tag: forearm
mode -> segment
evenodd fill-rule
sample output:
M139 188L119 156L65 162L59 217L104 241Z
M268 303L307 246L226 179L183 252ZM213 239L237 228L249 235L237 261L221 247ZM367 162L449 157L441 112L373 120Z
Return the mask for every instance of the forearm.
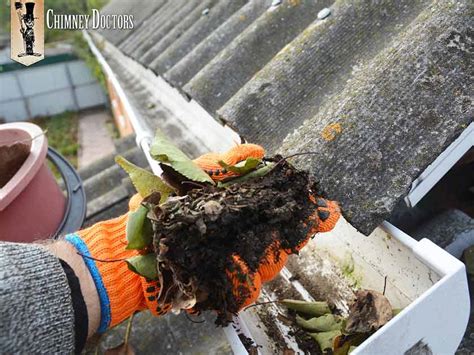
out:
M75 349L74 313L69 285L63 269L58 259L42 246L29 244L7 243L1 242L0 247L0 353L72 353Z
M92 336L97 331L100 320L100 306L99 299L95 285L89 271L86 266L82 257L77 252L73 245L65 241L61 240L44 245L52 254L66 262L73 270L79 281L82 295L87 308L88 324L88 337Z

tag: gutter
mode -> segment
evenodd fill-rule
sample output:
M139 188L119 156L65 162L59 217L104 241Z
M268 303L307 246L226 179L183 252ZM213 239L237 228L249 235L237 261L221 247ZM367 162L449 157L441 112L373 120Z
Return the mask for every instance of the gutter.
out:
M146 157L147 161L155 175L162 175L162 170L157 161L152 158L149 152L153 137L147 128L142 123L119 82L115 74L102 54L97 48L90 35L86 30L82 31L84 37L87 42L89 47L101 66L108 79L112 84L126 111L136 135L136 145L141 148Z

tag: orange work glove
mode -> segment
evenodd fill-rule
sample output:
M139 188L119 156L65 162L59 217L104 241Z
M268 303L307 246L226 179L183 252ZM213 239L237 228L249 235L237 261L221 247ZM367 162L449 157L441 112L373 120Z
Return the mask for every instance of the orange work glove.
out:
M158 305L156 300L160 287L157 281L150 281L129 270L128 266L123 260L140 254L138 250L127 250L126 228L128 213L119 217L98 223L90 227L66 236L65 240L73 244L82 256L91 274L98 292L100 301L101 319L98 331L100 333L118 324L129 317L135 312L148 308L154 315L162 315L171 309L171 305ZM136 211L143 198L137 193L130 201L129 206L130 212Z
M285 265L289 255L302 249L316 233L327 232L333 229L341 214L338 203L321 198L315 198L310 195L310 200L314 203L315 209L313 213L309 216L309 221L313 222L313 226L308 233L306 238L293 250L281 248L278 241L269 246L260 265L254 273L250 273L249 268L244 261L237 255L233 256L236 267L234 272L227 272L228 277L231 278L233 285L233 293L236 299L241 301L240 309L241 309L255 302L259 296L262 284L271 280L277 276ZM246 273L248 277L244 281L238 274ZM243 294L245 294L245 299L241 299Z
M249 268L239 255L233 256L236 267L233 272L227 271L228 277L232 279L233 287L233 293L236 299L242 299L243 294L245 294L245 299L241 300L241 309L254 302L259 296L262 283L272 280L281 270L285 265L290 254L300 251L316 233L327 232L333 229L340 216L340 209L338 205L335 201L330 201L323 198L310 195L309 199L313 203L315 208L313 213L309 216L309 222L313 222L313 226L308 233L306 239L302 242L293 250L280 248L278 241L269 246L260 265L254 273L251 273ZM234 165L250 157L263 158L265 154L264 149L260 146L252 144L244 144L233 148L224 154L212 153L205 154L194 161L215 180L220 181L237 175L224 169L217 163L221 160L230 165ZM244 280L238 274L245 274L249 277Z

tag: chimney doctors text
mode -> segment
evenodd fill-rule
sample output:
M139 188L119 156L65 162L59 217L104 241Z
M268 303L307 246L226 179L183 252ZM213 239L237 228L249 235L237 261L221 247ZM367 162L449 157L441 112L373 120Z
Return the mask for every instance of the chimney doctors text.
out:
M74 14L55 14L53 9L48 9L46 17L46 21L48 29L76 30L89 29L112 29L125 30L134 28L133 15L101 15L97 9L92 9L92 15Z

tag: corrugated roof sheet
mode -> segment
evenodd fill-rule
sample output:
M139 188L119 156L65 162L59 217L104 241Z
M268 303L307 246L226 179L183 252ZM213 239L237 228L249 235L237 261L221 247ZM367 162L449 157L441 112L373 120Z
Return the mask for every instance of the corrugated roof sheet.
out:
M197 101L213 116L225 122L250 141L264 145L269 152L286 154L313 150L316 154L296 159L296 164L310 170L321 182L322 189L331 197L340 201L346 217L359 230L368 233L390 214L398 201L406 195L413 181L460 133L473 120L472 81L474 47L474 14L472 1L384 0L371 1L289 0L284 1L244 0L167 1L163 4L132 6L127 1L113 0L105 11L134 14L137 25L144 17L143 7L149 12L146 20L125 36L106 31L101 34L123 52L161 76L187 96ZM324 18L317 13L325 7L330 7L330 15Z
M149 20L145 22L135 31L128 36L126 40L121 43L119 47L123 52L136 58L138 58L143 54L154 44L165 35L173 28L192 10L197 6L197 3L193 1L185 2L178 0L165 7L160 11L152 16Z
M101 14L129 15L133 15L133 21L136 27L132 30L135 31L151 17L156 12L160 11L164 4L170 5L164 0L142 0L138 3L134 1L122 0L113 0L102 9ZM99 32L110 42L115 45L119 44L133 32L126 29L121 30L117 29L100 29Z
M224 22L203 41L178 62L168 71L164 75L165 79L169 81L173 86L181 87L192 78L210 61L236 37L259 17L270 5L270 0L264 1L252 1L243 6Z

